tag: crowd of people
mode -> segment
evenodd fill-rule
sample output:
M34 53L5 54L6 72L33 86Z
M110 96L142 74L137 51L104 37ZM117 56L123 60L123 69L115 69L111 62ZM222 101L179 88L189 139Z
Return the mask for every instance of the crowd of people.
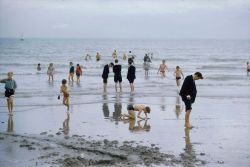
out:
M200 72L197 72L192 75L188 75L185 79L180 90L179 94L182 99L184 103L186 108L185 123L185 128L192 128L192 127L189 121L190 114L192 110L192 105L195 101L196 96L197 92L196 88L195 81L204 78ZM102 75L103 83L103 91L107 93L107 83L109 75L110 69L111 67L114 74L115 90L117 92L122 92L122 77L121 73L122 67L118 60L118 54L116 50L112 53L112 57L114 60L114 64L112 61L104 66ZM1 83L5 83L5 96L7 99L7 104L9 115L13 115L13 100L15 92L17 85L13 77L13 72L7 72L7 78L0 80ZM142 119L148 119L148 115L146 115L150 113L150 107L146 105L131 105L131 104L127 106L128 114L122 114L121 117L123 119L136 119L135 111L138 111L137 118ZM127 80L129 81L130 87L130 91L135 92L134 81L136 78L136 68L134 65L134 60L136 56L129 51L128 55L124 54L122 60L128 60ZM68 82L74 82L74 75L75 73L77 78L76 83L80 83L80 77L83 73L81 66L77 64L76 69L71 61L69 64L70 68L69 69ZM69 111L69 100L70 94L67 85L67 80L62 78L62 84L59 91L63 94L63 103ZM151 62L153 58L153 53L145 54L143 61L143 67L145 71L145 76L147 77ZM180 79L182 78L184 79L184 75L182 69L177 65L174 74L176 78L176 84L179 88L181 85ZM165 60L162 60L157 73L160 72L161 78L165 78L168 67ZM52 62L50 63L47 70L48 80L49 82L54 80L55 69ZM249 75L250 71L250 66L247 61L246 67L247 75ZM96 61L100 61L101 57L100 53L97 51ZM91 60L91 56L87 54L84 60ZM41 65L40 62L37 66L37 71L41 71ZM141 117L142 110L146 117Z

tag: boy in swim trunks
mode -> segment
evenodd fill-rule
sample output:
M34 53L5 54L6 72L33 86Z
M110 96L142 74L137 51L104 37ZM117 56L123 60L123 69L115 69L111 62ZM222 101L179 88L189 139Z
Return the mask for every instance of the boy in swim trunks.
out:
M163 64L160 64L157 74L158 74L160 70L161 76L163 78L167 77L166 76L165 71L166 73L167 67L166 63L165 65L165 61L163 58L162 63Z
M13 100L16 87L17 89L17 85L15 81L14 79L13 81L13 72L8 72L7 77L7 79L0 80L0 83L5 83L5 96L7 99L7 103L9 114L10 115L12 116L13 114Z
M132 105L130 104L127 106L128 114L124 114L120 116L122 116L122 119L126 119L126 118L130 119L134 119L136 118L135 113L137 111L138 111L137 118L141 119L149 119L147 114L149 114L151 109L150 108L150 107L143 105L139 104L141 105ZM144 118L142 117L141 116L142 111L145 115L145 117Z
M181 87L180 86L181 75L184 79L184 77L183 73L180 67L178 66L176 66L176 70L175 70L174 74L176 78L176 81L177 87Z
M63 104L67 107L67 111L69 111L69 94L68 90L67 85L66 86L67 81L68 80L64 79L62 81L61 89L60 87L60 92L63 93Z

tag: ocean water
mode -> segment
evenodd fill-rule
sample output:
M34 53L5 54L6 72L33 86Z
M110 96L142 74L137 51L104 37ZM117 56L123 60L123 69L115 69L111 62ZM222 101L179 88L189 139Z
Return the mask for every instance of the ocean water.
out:
M185 112L184 107L179 97L173 74L175 67L179 65L186 76L200 70L205 79L196 82L198 93L191 117L191 123L198 127L190 132L191 143L198 156L202 151L207 155L200 158L210 162L206 166L218 165L218 162L223 161L222 166L232 166L239 165L246 166L250 164L250 76L246 76L246 62L250 60L250 40L174 39L162 40L94 39L26 39L22 42L18 39L0 39L0 79L5 78L8 71L13 71L15 79L18 85L14 101L14 124L13 133L38 134L43 131L57 132L63 126L63 122L67 120L66 109L57 98L62 78L68 79L69 62L78 63L83 66L83 74L80 84L69 84L70 96L70 109L69 134L82 134L100 138L116 139L121 141L126 140L134 140L158 144L164 152L169 152L178 155L184 152L186 135L183 126ZM152 110L149 122L136 123L136 126L151 125L134 131L124 122L118 121L117 116L121 112L126 113L126 107L128 103L140 103L149 105ZM115 93L112 70L110 73L108 83L108 94L103 94L101 77L104 64L114 61L111 55L117 49L119 61L122 65L123 85L123 93ZM128 64L122 60L122 56L129 51L136 55L135 62L136 72L135 93L131 94L126 76ZM0 117L1 121L0 132L8 132L8 119L6 103L4 96L4 84L0 84ZM144 54L149 52L154 53L148 78L144 78L144 71L142 67ZM169 70L165 79L161 79L157 71L162 59L166 60ZM49 63L54 63L55 71L54 82L49 82L46 72ZM96 51L102 55L101 61L95 62ZM38 74L35 67L41 62L42 71ZM88 61L84 60L86 54L90 54L93 59ZM176 104L181 104L181 109L176 108Z

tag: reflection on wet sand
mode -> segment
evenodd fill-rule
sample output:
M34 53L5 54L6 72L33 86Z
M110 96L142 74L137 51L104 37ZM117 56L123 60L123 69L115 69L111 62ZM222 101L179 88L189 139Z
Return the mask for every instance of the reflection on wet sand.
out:
M13 116L11 115L9 115L8 119L8 123L7 132L11 133L12 132L14 131L14 127Z
M130 93L129 99L128 100L128 104L134 105L134 93Z
M136 121L135 119L125 119L127 120L123 120L124 124L130 123L129 124L129 130L132 132L149 132L151 128L151 127L148 123L148 122L147 118L146 120L140 120ZM144 124L142 123L144 122ZM137 122L137 126L136 124ZM142 125L143 124L143 127Z
M183 104L182 106L181 100L179 95L177 95L176 99L176 103L175 108L176 118L179 119L179 117L183 109Z
M109 111L107 99L107 94L103 94L103 104L102 108L104 116L104 118L109 118Z
M121 101L119 96L116 96L116 99L114 105L113 119L115 120L115 124L118 124L120 117L120 116L122 112L122 106Z
M69 133L69 125L70 115L67 111L67 116L65 120L63 122L63 133L66 135L70 134Z
M161 111L165 111L166 109L165 103L165 99L163 95L160 100L161 104L160 105Z
M183 166L186 167L193 167L202 165L206 164L206 162L198 158L197 157L197 152L196 154L194 147L193 149L193 144L191 143L190 134L190 130L192 129L186 128L185 129L185 144L184 153L181 153L180 156L182 160Z

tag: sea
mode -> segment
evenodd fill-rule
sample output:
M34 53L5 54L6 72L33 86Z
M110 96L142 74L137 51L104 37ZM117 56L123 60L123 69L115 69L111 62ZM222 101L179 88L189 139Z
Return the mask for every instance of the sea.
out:
M105 138L122 141L127 140L141 141L147 144L156 143L164 152L173 153L177 156L185 151L185 138L184 125L185 108L178 94L179 89L176 85L174 73L176 66L180 66L185 76L191 75L198 71L202 73L204 79L196 81L198 93L191 116L191 121L196 127L189 134L190 139L197 156L209 162L204 166L248 166L250 161L250 76L247 76L246 64L250 59L250 39L48 39L28 38L23 40L17 39L0 38L0 79L6 78L7 72L12 71L17 85L14 101L14 127L11 131L8 127L8 112L4 95L4 84L0 84L0 132L6 132L22 134L38 134L44 131L56 132L62 127L66 117L66 107L62 105L62 100L57 100L62 79L68 79L69 67L69 62L82 65L83 74L80 83L68 83L70 94L70 126L69 134L78 134L91 136L97 139ZM130 104L144 104L151 107L150 119L148 122L136 123L137 130L120 120L116 116L127 112L126 107ZM118 54L118 59L122 67L122 92L116 94L112 69L110 69L107 93L103 93L103 82L101 77L104 65L114 61L112 54L115 49ZM128 66L128 61L121 58L130 52L135 55L134 64L136 68L135 93L130 93L129 83L126 78ZM146 53L151 57L149 76L145 78L143 66L143 59ZM161 78L157 71L163 59L165 60L168 68L165 78ZM55 73L53 82L48 82L47 69L50 63L54 63ZM101 55L101 60L97 62L94 57L98 51ZM91 60L84 60L87 54L91 55ZM42 69L38 72L36 68L39 62Z

